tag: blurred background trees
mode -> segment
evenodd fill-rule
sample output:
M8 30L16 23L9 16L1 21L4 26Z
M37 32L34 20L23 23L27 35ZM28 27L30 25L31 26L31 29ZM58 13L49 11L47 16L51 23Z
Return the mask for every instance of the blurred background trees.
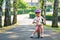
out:
M17 23L17 2L16 4L17 0L13 0L13 23L12 21L13 24Z
M53 13L52 23L52 27L58 27L58 10L59 0L54 0L54 4Z
M3 0L0 0L0 27L2 27L2 8Z
M4 26L8 26L11 25L11 2L10 1L12 0L5 0L6 3L5 8L5 17L4 22Z
M35 17L34 11L35 9L40 8L41 9L41 13L42 15L45 18L45 20L49 20L52 21L52 27L58 27L58 24L57 23L58 23L58 21L60 21L60 15L59 14L60 14L60 5L59 5L60 4L60 1L59 0L38 0L38 1L34 2L35 0L30 0L30 2L28 2L24 0L5 0L5 9L3 9L5 12L2 11L2 4L4 4L4 2L3 2L4 0L0 0L0 26L2 26L2 14L3 14L3 16L5 16L5 18L4 18L4 26L8 26L9 25L17 23L17 15L21 15L21 14L29 14L30 18L34 18ZM12 17L13 14L13 21L11 17ZM12 3L11 2L12 2ZM33 15L33 16L32 16ZM12 21L11 20L12 20Z

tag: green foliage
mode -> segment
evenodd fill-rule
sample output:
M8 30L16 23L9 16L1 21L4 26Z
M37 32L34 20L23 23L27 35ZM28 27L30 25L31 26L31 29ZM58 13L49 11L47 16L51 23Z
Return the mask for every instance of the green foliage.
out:
M42 7L42 0L39 0L39 6Z
M3 0L0 0L0 8L2 6Z
M34 18L35 16L36 15L32 12L29 12L29 16L30 18ZM52 17L54 16L50 15L46 15L46 20L52 20ZM58 16L58 21L60 21L60 16Z
M0 28L2 28L2 8L3 0L0 0Z
M35 13L33 12L29 12L29 18L34 18L35 17Z
M46 11L49 12L50 12L50 9L52 9L52 6L46 6Z
M18 11L18 14L27 14L30 12L34 12L36 8L37 7L30 7L32 8L21 9L21 7ZM23 12L24 10L24 13Z
M58 12L60 12L60 6L58 9Z
M46 15L46 20L52 20L52 16L50 15ZM60 21L60 16L58 16L58 21Z
M35 16L35 13L33 12L29 12L29 14L34 14Z
M26 8L27 6L26 2L23 1L25 0L17 0L17 8Z
M60 21L60 16L58 16L58 21Z
M39 0L39 2L42 2L42 0Z
M52 16L48 15L46 15L46 20L52 20Z
M31 6L31 12L34 12L36 8L34 5L32 8Z
M24 9L24 13L29 13L31 10L32 9Z
M23 10L22 9L17 11L19 15L20 14L23 14Z
M55 0L46 0L49 2L53 2Z
M25 14L30 12L30 9L19 9L18 11L17 9L18 14L24 14ZM24 13L23 12L24 10Z

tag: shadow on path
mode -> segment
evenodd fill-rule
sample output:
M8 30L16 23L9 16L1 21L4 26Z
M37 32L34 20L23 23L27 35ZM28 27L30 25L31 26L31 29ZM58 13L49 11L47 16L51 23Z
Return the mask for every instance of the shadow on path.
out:
M17 27L5 32L2 34L0 34L0 40L60 40L60 34L58 34L52 31L52 29L44 28L44 38L38 38L40 39L35 38L37 37L37 35L33 36L35 37L33 38L28 37L31 35L35 28L34 25L17 25Z

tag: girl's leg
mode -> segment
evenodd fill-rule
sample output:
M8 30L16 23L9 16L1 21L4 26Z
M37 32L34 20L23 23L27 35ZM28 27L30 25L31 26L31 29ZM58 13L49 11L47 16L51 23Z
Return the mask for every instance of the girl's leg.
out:
M38 27L36 25L36 28L34 32L32 33L34 34L38 31Z
M43 23L40 28L40 33L42 37L44 33L43 27Z
M44 33L43 26L42 24L41 33L42 35Z
M32 33L31 37L33 37L38 30L38 29L37 25L36 28L34 32Z

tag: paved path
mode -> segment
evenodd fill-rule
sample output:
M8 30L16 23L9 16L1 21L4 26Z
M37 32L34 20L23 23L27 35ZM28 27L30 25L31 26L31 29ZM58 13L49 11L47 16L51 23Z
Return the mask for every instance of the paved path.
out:
M30 35L31 35L35 28L34 25L31 24L32 21L32 19L28 19L28 16L25 16L22 19L20 15L19 18L16 19L19 19L18 21L18 25L16 25L16 28L13 28L13 29L9 30L1 34L0 34L0 40L60 40L60 34L53 32L52 29L44 28L44 38L39 38L40 39L36 38L37 37L37 35L34 36L34 38L30 38ZM20 18L20 19L19 19ZM24 21L23 21L24 20Z
M29 36L31 35L35 28L34 25L17 25L17 27L5 32L2 34L0 34L0 40L60 40L60 34L54 32L50 29L44 28L45 33L44 31L45 35L44 33L44 38L38 38L40 39L35 38L38 36L36 34L34 38L30 38Z

